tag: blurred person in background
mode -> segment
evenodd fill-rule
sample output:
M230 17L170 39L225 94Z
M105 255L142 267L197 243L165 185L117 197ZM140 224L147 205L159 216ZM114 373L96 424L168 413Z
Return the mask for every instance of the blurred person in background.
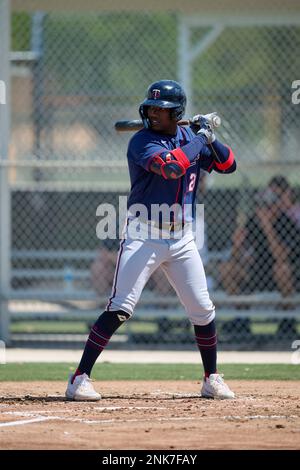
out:
M292 189L284 176L278 175L272 178L264 191L258 193L255 197L255 207L254 214L250 217L244 226L238 226L234 232L232 240L232 250L230 259L221 263L220 268L220 273L222 285L228 293L234 295L251 293L256 290L278 290L283 297L293 295L300 287L300 205L294 202Z
M101 247L97 250L95 258L91 265L90 272L92 287L99 296L105 296L109 293L113 282L118 253L119 243L112 243L114 240L104 240ZM159 267L147 282L147 288L159 295L172 295L173 290L168 283L162 282L163 273Z
M110 244L108 244L105 239L102 243L101 247L97 250L95 258L92 263L90 269L90 273L92 285L96 293L101 296L107 295L110 290L114 275L116 261L117 257L118 247L113 246ZM110 239L109 242L113 242Z

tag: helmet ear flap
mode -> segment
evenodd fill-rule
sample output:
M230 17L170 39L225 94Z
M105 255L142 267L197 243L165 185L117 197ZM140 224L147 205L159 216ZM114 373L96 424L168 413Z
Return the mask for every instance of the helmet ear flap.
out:
M150 128L150 122L148 118L148 106L141 104L139 108L139 113L143 123L145 129L146 127L146 129Z
M173 120L178 121L178 109L174 108L172 109L170 109L170 118Z
M183 109L181 108L175 108L171 110L171 115L170 115L172 119L175 119L177 121L181 120L183 116Z

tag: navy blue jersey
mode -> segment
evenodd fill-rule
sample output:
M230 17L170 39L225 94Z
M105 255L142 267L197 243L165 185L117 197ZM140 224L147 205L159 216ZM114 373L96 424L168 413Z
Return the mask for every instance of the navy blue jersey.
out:
M214 157L210 148L205 145L202 149L198 159L192 163L183 176L175 180L167 180L149 170L149 166L154 156L170 150L183 146L191 141L196 136L190 128L178 126L176 135L171 135L161 134L148 129L142 129L133 136L129 143L127 155L131 184L131 190L128 201L128 207L138 203L146 206L150 215L151 204L167 204L170 206L176 203L185 206L184 216L186 221L191 221L194 216L194 208L197 189L199 180L200 168L210 172L213 167Z

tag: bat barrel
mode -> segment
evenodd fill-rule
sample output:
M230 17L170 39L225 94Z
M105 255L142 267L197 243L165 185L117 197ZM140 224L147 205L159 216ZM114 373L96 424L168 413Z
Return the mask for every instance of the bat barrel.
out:
M142 121L140 120L125 120L123 121L117 121L115 124L115 130L120 132L123 131L136 131L141 129L144 127Z
M143 128L143 124L141 120L126 120L122 121L117 121L114 126L116 131L120 132L131 131L137 131ZM179 125L189 125L191 121L187 120L183 120L178 122Z

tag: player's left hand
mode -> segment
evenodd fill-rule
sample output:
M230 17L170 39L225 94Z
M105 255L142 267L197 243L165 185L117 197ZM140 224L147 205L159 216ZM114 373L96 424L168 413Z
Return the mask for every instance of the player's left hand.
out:
M198 115L193 116L191 120L190 121L190 127L195 134L197 134L199 130L200 130L203 125L205 121L200 114L196 114Z
M218 117L217 112L213 112L205 115L198 114L194 116L191 120L191 125L197 127L197 131L201 128L205 128L209 124L212 128L219 127L221 120L219 116Z
M201 134L205 135L207 139L207 143L212 143L215 139L215 135L213 131L213 128L210 122L203 116L199 114L192 117L190 128L197 134Z

